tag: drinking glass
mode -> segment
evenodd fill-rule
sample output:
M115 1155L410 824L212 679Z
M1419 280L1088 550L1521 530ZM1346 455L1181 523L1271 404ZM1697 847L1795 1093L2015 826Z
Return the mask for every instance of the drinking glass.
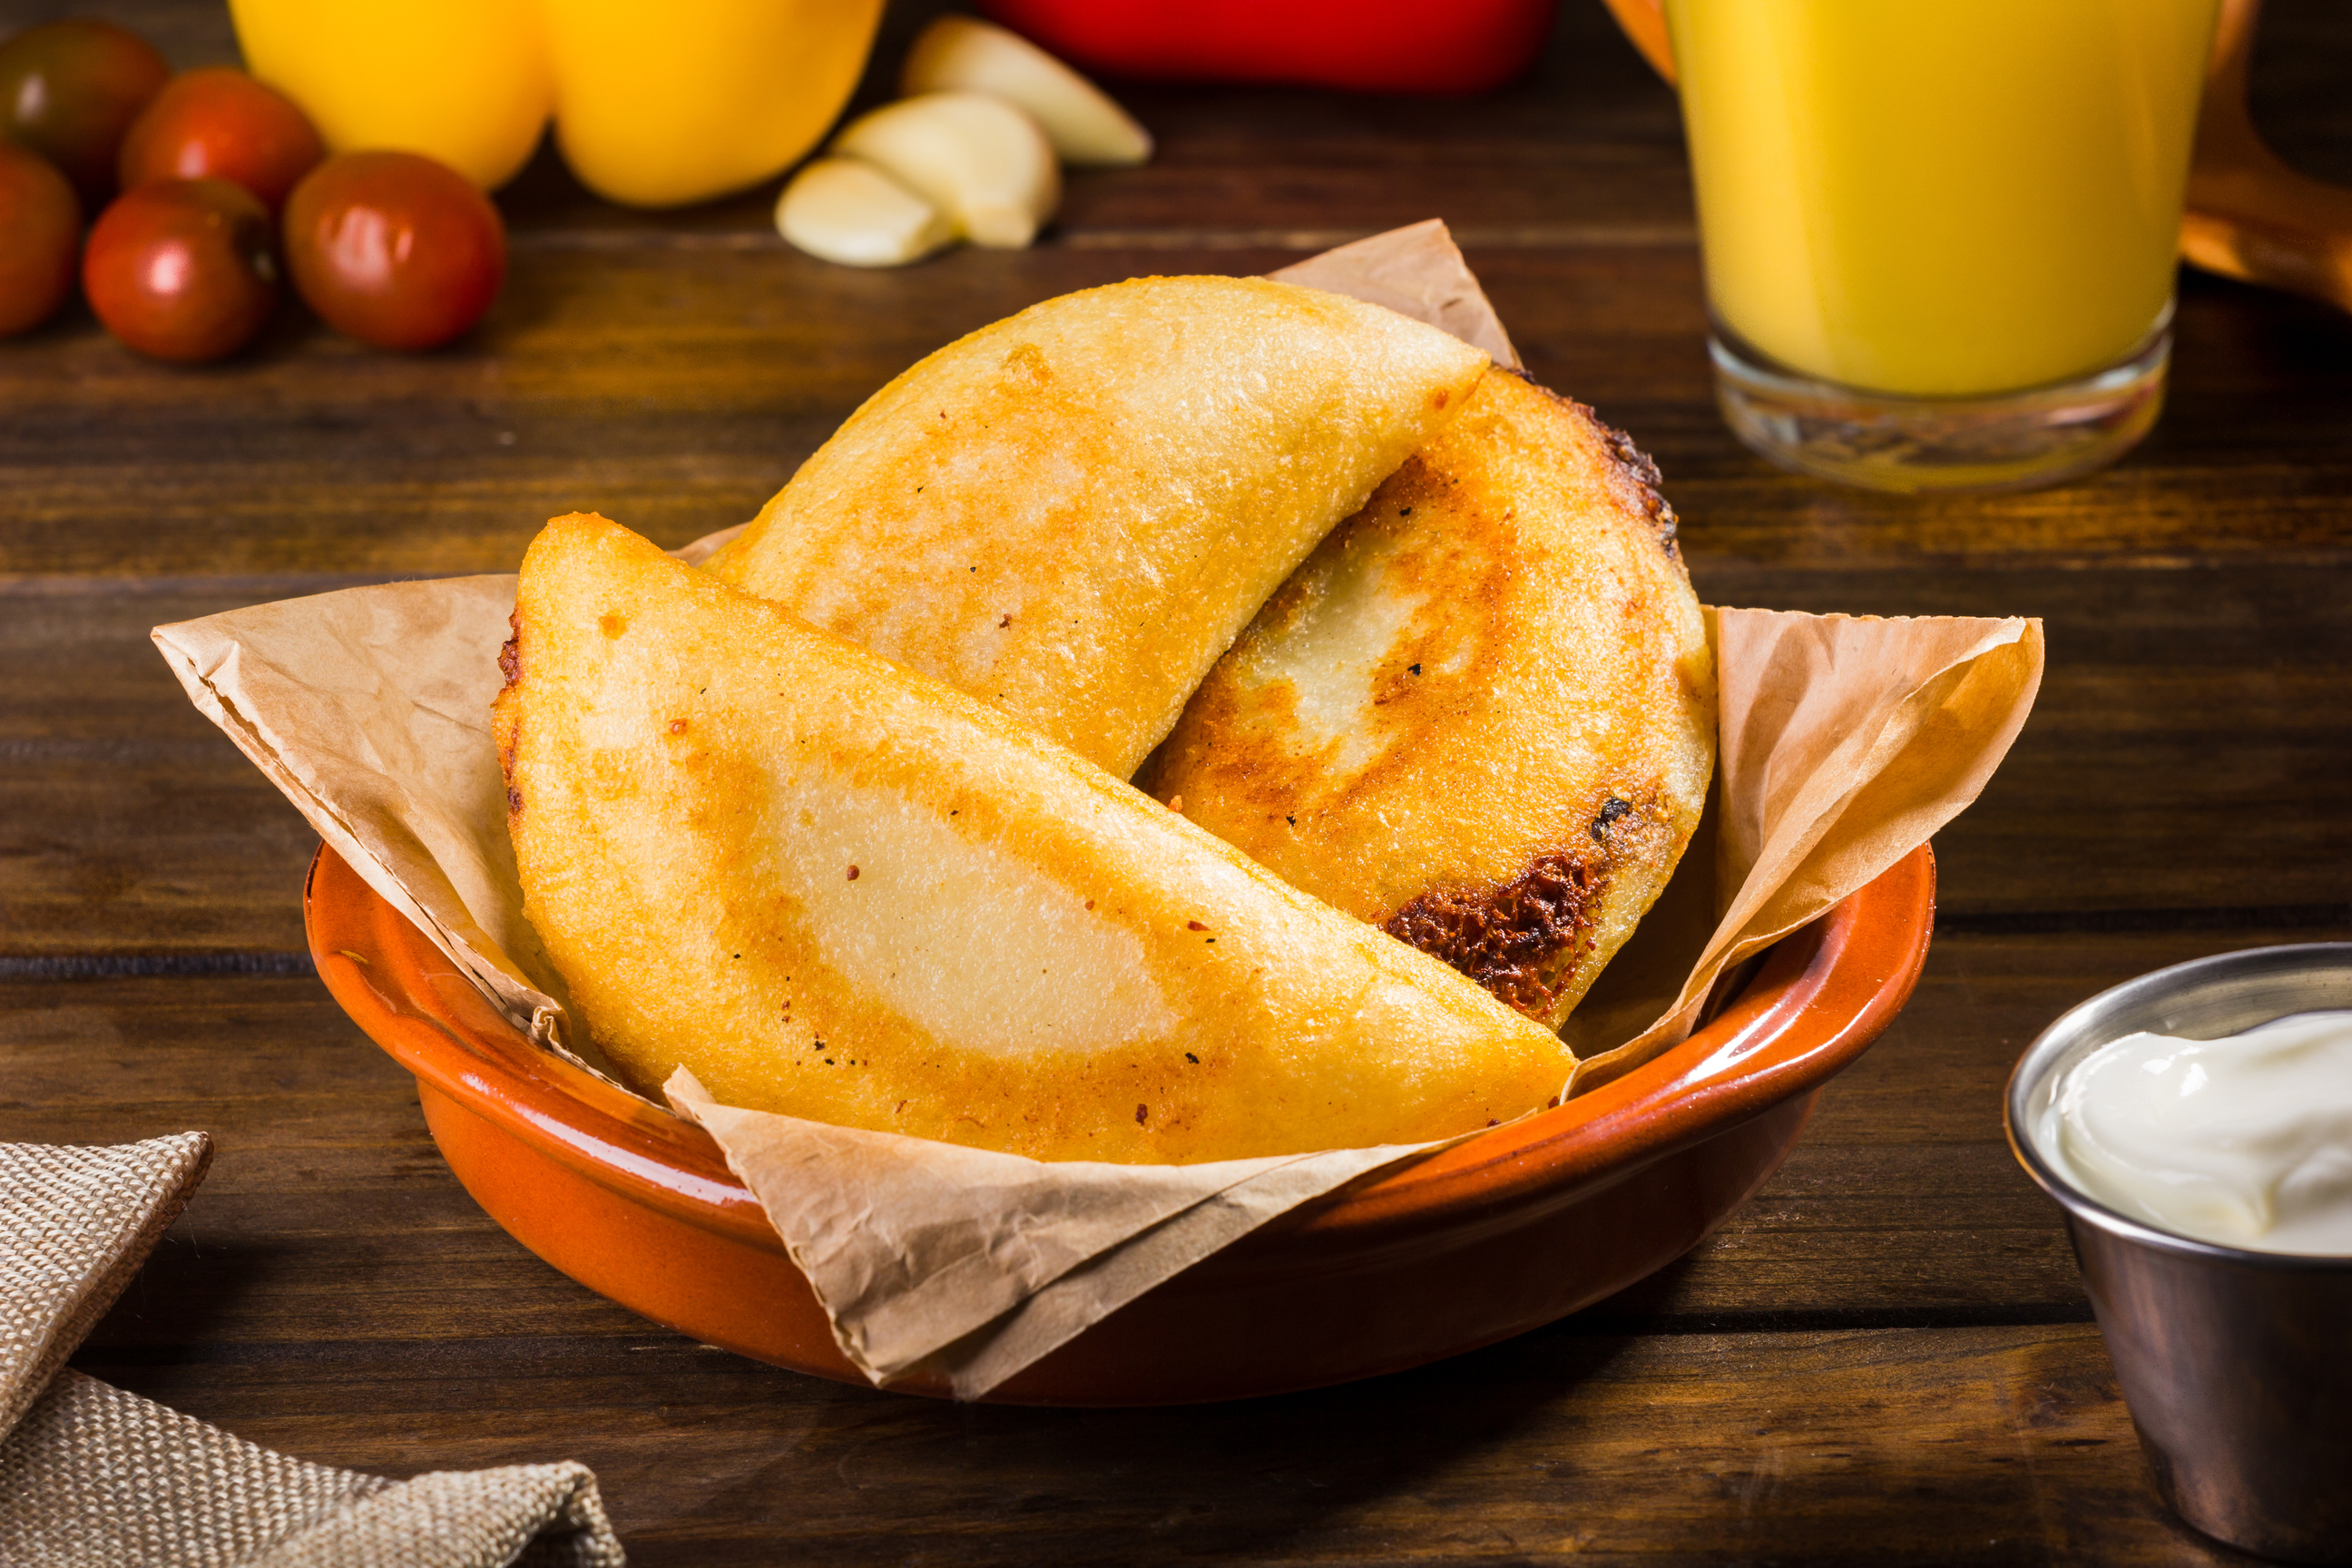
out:
M2110 462L2147 433L2162 402L2184 186L2219 0L1664 0L1696 184L1718 399L1730 426L1750 447L1782 465L1859 485L1895 490L2018 488L2050 483Z

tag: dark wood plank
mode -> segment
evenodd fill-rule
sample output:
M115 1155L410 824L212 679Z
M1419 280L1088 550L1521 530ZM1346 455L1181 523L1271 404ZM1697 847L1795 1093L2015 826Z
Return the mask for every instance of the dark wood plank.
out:
M2197 1564L2243 1561L2202 1542L2165 1515L2150 1487L2095 1329L2071 1327L1856 1331L1619 1339L1551 1330L1430 1369L1315 1394L1220 1406L1106 1413L957 1407L817 1383L675 1343L625 1347L543 1336L362 1353L329 1345L300 1360L193 1359L166 1364L86 1352L85 1369L285 1451L382 1473L574 1457L593 1466L635 1564L1223 1563L1699 1562Z
M237 583L126 593L87 583L31 584L44 590L0 593L0 957L301 952L299 888L317 837L292 807L189 702L146 636L149 626L335 584L330 579L261 586Z
M2250 561L2195 568L2076 571L1959 565L1934 572L1852 568L1833 573L1706 553L1705 522L1691 527L1695 578L1717 602L1876 614L2039 615L2047 618L2051 667L2033 719L1982 800L1941 836L1943 908L1969 915L2122 910L2316 909L2352 905L2352 610L2335 574ZM190 706L146 637L152 625L361 580L315 575L294 579L48 579L0 592L0 665L24 676L0 687L0 954L299 952L299 887L313 840L292 809Z
M553 251L520 265L484 329L444 353L396 357L361 348L287 310L260 348L232 363L194 374L142 363L87 323L58 323L10 349L0 384L0 480L6 481L9 525L0 542L0 574L243 574L282 571L447 573L511 570L530 535L554 511L597 508L670 544L746 519L847 411L890 376L942 342L1045 296L1137 271L1117 252L961 253L930 270L883 275L828 267L793 253L713 250L676 253Z
M217 1154L204 1186L99 1341L121 1334L142 1347L444 1338L473 1333L631 1332L643 1325L540 1263L484 1217L442 1164L421 1120L412 1079L347 1022L314 979L119 979L0 985L0 1057L7 1062L0 1140L52 1142L117 1142L194 1128L213 1134Z
M220 1147L204 1193L149 1268L152 1301L173 1303L169 1313L120 1312L96 1342L159 1353L192 1345L354 1340L429 1341L542 1331L627 1337L650 1331L528 1257L476 1209L442 1166L425 1132L410 1080L357 1033L312 979L221 977L0 984L0 1141L115 1142L200 1126ZM2011 1064L2031 1037L2073 1003L2137 973L2205 953L2273 941L2352 937L2352 920L2317 930L1949 935L1937 941L1918 995L1881 1042L1827 1091L1800 1149L1759 1198L1675 1268L1585 1315L1610 1330L1852 1324L1971 1325L2080 1320L2084 1307L2057 1212L2018 1173L2002 1140L1998 1096Z
M2172 411L2151 444L2108 476L2034 497L1926 503L1851 496L1772 471L1732 443L1713 412L1701 340L1705 319L1671 96L1640 73L1595 6L1569 6L1538 72L1487 99L1431 102L1265 91L1143 90L1137 99L1162 132L1163 156L1150 169L1082 177L1056 242L1021 256L961 251L908 271L871 274L828 267L788 250L767 226L765 193L681 215L630 215L589 201L551 164L536 169L505 197L517 231L509 292L480 331L453 349L416 358L374 353L333 337L289 306L256 352L195 373L147 364L110 342L81 311L0 351L0 573L457 572L505 569L545 515L594 505L668 543L742 519L856 402L909 362L963 331L1050 294L1150 270L1260 271L1338 238L1439 212L1454 221L1539 376L1600 407L1659 455L1704 546L1814 564L2011 553L2061 560L2173 559L2281 548L2339 560L2346 547L2352 323L2320 308L2204 279L2185 285ZM2284 144L2330 157L2343 119L2303 68L2265 58ZM2352 33L2337 9L2278 6L2300 53ZM182 55L209 58L220 40L188 42L190 9L152 0L127 15L171 33Z
M744 519L862 397L940 343L1049 295L1153 270L1265 271L1297 252L1053 248L1015 256L964 251L908 272L876 274L827 267L791 252L715 248L678 252L551 250L524 257L485 328L451 351L404 358L361 349L288 310L249 356L198 373L142 363L85 320L62 321L0 352L0 480L6 484L0 575L506 571L547 515L597 508L669 545ZM2319 309L2213 281L2189 287L2172 411L2151 444L2107 475L2033 496L1921 502L1853 495L1773 470L1736 447L1715 416L1706 377L1695 253L1672 247L1472 252L1539 377L1591 403L1659 456L1696 548L1819 567L2008 557L2053 564L2168 563L2276 551L2338 562L2351 550L2352 323Z
M1766 1192L1685 1264L1576 1319L1475 1355L1349 1389L1206 1410L1115 1413L961 1410L829 1384L695 1348L570 1284L499 1235L439 1166L400 1070L353 1034L311 982L236 979L0 986L1 1138L112 1142L199 1124L221 1143L206 1186L77 1364L249 1437L311 1458L392 1472L572 1456L595 1467L638 1563L760 1561L784 1548L816 1560L1155 1561L1202 1553L1240 1561L1420 1560L1476 1555L1703 1558L1730 1544L1801 1561L1873 1561L1906 1551L1949 1561L2203 1562L2148 1494L2095 1331L2085 1325L2054 1211L2010 1167L1995 1110L2001 1074L2026 1036L2087 990L2155 964L2272 933L2211 939L2130 935L1945 940L1909 1015L1829 1093L1804 1145Z
M1864 498L1772 471L1729 440L1710 405L1698 268L1672 98L1580 0L1528 80L1483 100L1438 103L1257 89L1122 89L1162 143L1150 169L1079 176L1046 247L873 276L821 267L774 238L771 187L679 215L633 215L593 202L545 155L506 194L515 280L480 334L415 359L366 353L286 311L248 359L193 374L138 363L78 310L0 354L0 971L162 962L185 978L0 984L0 1138L108 1142L199 1124L222 1149L205 1191L79 1359L85 1368L291 1453L394 1473L573 1455L596 1466L637 1563L1534 1560L2208 1563L2222 1559L2158 1512L2057 1222L2001 1143L1998 1093L2014 1054L2059 1010L2157 964L2259 942L2352 937L2352 322L2317 307L2187 276L2170 406L2154 438L2115 470L2052 492L1959 501ZM507 570L546 514L592 505L671 544L747 516L860 397L931 347L1042 297L1142 271L1264 271L1311 248L1435 212L1450 218L1540 377L1596 405L1664 459L1702 591L1718 601L1858 611L2044 615L2053 663L2036 719L1983 801L1939 840L1946 922L1912 1007L1824 1096L1804 1142L1761 1194L1685 1260L1577 1318L1474 1356L1351 1388L1225 1408L1118 1414L958 1410L809 1380L689 1345L578 1288L516 1247L456 1187L425 1134L409 1083L306 978L201 977L211 966L297 963L305 827L180 696L144 638L153 622L388 575ZM2257 117L2303 167L2352 181L2351 12L2329 0L2272 0L2254 83ZM104 0L186 66L233 55L225 9L208 0ZM873 100L929 5L895 5L861 100Z
M2022 935L1938 934L1913 1001L1870 1051L1826 1088L1801 1143L1759 1195L1685 1259L1583 1315L1597 1323L1646 1328L1843 1321L1927 1323L2057 1321L2087 1317L2087 1305L2056 1209L2020 1171L2005 1142L2000 1099L2011 1067L2032 1039L2063 1011L2099 991L2156 968L2211 953L2282 942L2352 940L2352 909L2330 925L2305 929L2137 932L2039 932Z
M2343 64L2352 42L2352 16L2328 0L2266 0L2257 42L2252 80L2252 107L2264 134L2288 161L2308 174L2340 184L2352 184L2352 103L2341 90Z
M1497 235L1625 233L1691 223L1675 98L1642 66L1597 4L1565 0L1535 67L1520 80L1473 100L1424 100L1283 89L1178 89L1115 80L1108 85L1158 135L1163 153L1150 168L1108 179L1078 174L1058 228L1065 237L1140 231L1363 233L1425 213L1432 199L1480 202L1465 222ZM2318 176L2352 184L2352 124L2337 75L2352 27L2333 0L2268 0L2253 71L2253 109L2266 133L2290 160ZM546 158L500 195L518 228L635 236L766 232L776 184L679 214L640 215L593 201ZM226 7L184 0L23 0L3 26L70 14L103 16L141 31L180 68L239 58ZM890 7L852 111L889 96L907 42L931 13L962 7L938 0L902 0Z
M1704 595L1720 603L1887 615L2042 616L2050 662L2033 717L1979 803L1939 835L1942 908L1965 912L2352 905L2352 627L2342 574L2284 564L2067 573L2028 567L1822 573L1712 559L1693 552L1694 575Z
M1357 236L1426 216L1433 203L1469 188L1482 195L1465 219L1475 230L1509 236L1691 227L1675 100L1636 58L1597 5L1565 5L1537 65L1523 79L1470 102L1267 89L1180 89L1115 83L1118 94L1159 139L1163 152L1149 168L1109 175L1075 172L1055 236L1085 245L1131 234L1215 234L1223 244L1254 233ZM499 195L509 222L520 237L663 245L680 236L742 236L780 247L770 217L780 181L684 212L645 214L602 204L570 180L554 156L543 155ZM150 37L177 68L237 62L239 56L226 6L179 0L21 0L0 28L54 15L94 15L117 21ZM888 7L868 68L848 113L896 96L896 77L908 41L933 13L969 8L939 0L903 0Z
M205 66L242 64L227 5L192 0L14 0L0 21L0 37L21 27L67 16L95 16L128 27L154 45L176 71Z

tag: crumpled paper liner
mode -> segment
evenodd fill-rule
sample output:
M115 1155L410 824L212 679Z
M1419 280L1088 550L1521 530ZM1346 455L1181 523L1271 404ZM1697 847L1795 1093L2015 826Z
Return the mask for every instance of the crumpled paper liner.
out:
M1441 220L1433 219L1344 245L1267 275L1274 279L1345 295L1433 324L1486 353L1498 364L1518 370L1522 363L1490 301Z
M1722 742L1715 806L1672 885L1562 1032L1581 1058L1572 1092L1627 1072L1688 1035L1719 974L1872 880L1972 801L2021 726L2040 679L2040 625L2024 619L1878 619L1721 609L1709 614L1720 663ZM1342 1151L1186 1167L1053 1163L716 1105L683 1073L667 1086L677 1109L709 1129L810 1280L845 1354L877 1383L919 1371L944 1375L959 1396L976 1397L1145 1290L1297 1205L1440 1145ZM522 913L488 715L516 579L502 574L353 589L155 628L154 639L194 700L259 766L364 879L417 924L520 1030L595 1069L606 1067L583 1030L566 1030L562 988ZM1437 323L1514 363L1507 336L1442 226L1433 221L1344 247L1276 275L1364 298ZM698 564L736 530L677 552Z
M522 911L516 861L504 826L504 786L488 726L488 705L502 684L496 667L517 594L512 574L393 584L273 603L153 630L152 637L197 709L214 721L366 881L430 937L510 1020L537 1041L552 1041L562 1017L561 984Z
M2044 651L2038 620L1951 617L1884 618L1709 608L1718 668L1718 759L1706 819L1669 887L1561 1031L1580 1058L1570 1092L1582 1093L1634 1068L1689 1036L1718 977L1864 886L1975 800L2024 722L2040 681Z
M877 1384L921 1370L940 1373L961 1399L982 1394L1133 1298L1289 1209L1360 1176L1477 1134L1431 1142L1179 1165L1054 1163L722 1106L682 1067L663 1086L674 1108L711 1131L812 1283L847 1358ZM846 1157L857 1178L845 1183L830 1173Z

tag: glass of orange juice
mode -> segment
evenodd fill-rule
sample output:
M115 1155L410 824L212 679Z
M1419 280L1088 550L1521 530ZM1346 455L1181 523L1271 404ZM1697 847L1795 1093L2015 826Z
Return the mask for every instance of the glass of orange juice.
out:
M1749 446L1784 466L1885 490L2011 489L2052 482L2107 463L2143 437L2158 413L2169 349L2175 258L2190 144L2220 0L1664 0L1697 194L1718 398L1730 426Z

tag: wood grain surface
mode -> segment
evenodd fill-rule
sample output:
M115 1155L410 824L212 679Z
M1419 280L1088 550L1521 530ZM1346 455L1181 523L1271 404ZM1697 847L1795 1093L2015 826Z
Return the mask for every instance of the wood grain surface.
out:
M2113 470L2058 489L1986 500L1869 498L1775 471L1737 447L1713 412L1691 205L1674 102L1585 0L1568 0L1537 71L1486 99L1428 101L1263 89L1137 89L1123 94L1160 139L1151 167L1078 176L1046 245L872 274L824 267L782 246L768 225L774 187L678 215L633 214L596 204L544 156L500 199L514 237L510 281L486 325L446 351L404 358L353 346L287 307L247 356L198 372L140 362L77 308L0 356L0 1140L105 1142L203 1126L221 1150L202 1193L76 1364L290 1454L388 1473L571 1457L593 1465L635 1563L1411 1562L2201 1563L2242 1561L2170 1522L2151 1491L2056 1214L2016 1169L2000 1135L2000 1087L2025 1041L2074 1001L2150 968L2227 948L2352 936L2352 321L2312 304L2185 274L2169 406L2154 437ZM184 699L146 638L154 624L390 577L508 571L546 515L594 507L671 545L747 517L865 395L954 335L1057 292L1150 271L1263 272L1326 245L1435 214L1448 218L1538 376L1598 407L1662 460L1700 592L1714 602L1879 614L2027 614L2046 619L2052 665L2032 721L1979 804L1939 837L1940 928L1917 995L1885 1038L1826 1091L1803 1143L1762 1194L1681 1263L1572 1319L1471 1356L1356 1386L1217 1408L1083 1413L952 1407L817 1382L694 1345L586 1292L515 1246L455 1184L424 1131L411 1082L348 1024L308 972L298 906L309 828ZM2270 0L2254 102L2280 149L2313 173L2352 183L2352 14L2327 0ZM74 5L131 22L184 66L236 58L218 0ZM930 6L899 6L877 57L889 66ZM0 28L64 6L12 7Z

